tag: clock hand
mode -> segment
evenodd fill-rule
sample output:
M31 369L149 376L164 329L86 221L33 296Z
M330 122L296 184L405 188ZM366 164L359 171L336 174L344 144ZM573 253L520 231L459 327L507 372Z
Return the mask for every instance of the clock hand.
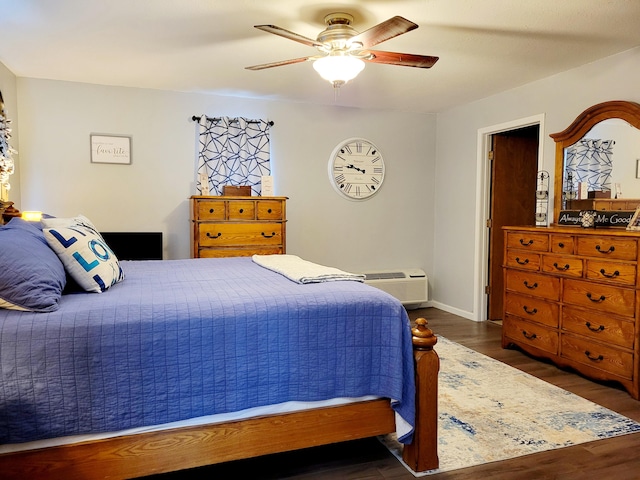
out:
M364 169L359 169L361 168L356 167L352 164L348 165L346 165L347 168L354 169L358 171L364 173L362 174L366 173Z

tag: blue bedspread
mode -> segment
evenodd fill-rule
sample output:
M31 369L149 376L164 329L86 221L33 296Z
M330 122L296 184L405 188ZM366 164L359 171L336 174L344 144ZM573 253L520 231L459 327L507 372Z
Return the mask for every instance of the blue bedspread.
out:
M85 293L64 295L59 310L47 314L0 310L0 443L13 443L78 434L114 431L295 400L306 401L374 395L397 399L394 409L414 426L414 370L408 317L402 305L386 293L358 282L348 281L300 285L253 263L250 258L121 262L126 279L103 294Z

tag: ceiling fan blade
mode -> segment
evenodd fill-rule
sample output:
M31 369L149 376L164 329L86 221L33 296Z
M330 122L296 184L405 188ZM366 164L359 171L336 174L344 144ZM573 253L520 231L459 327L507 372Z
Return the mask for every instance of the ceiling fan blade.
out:
M314 47L321 47L324 45L314 40L303 36L274 25L255 25L254 27L261 30L281 36L288 39L293 40L306 45Z
M374 56L370 58L363 57L363 60L374 63L387 64L402 66L407 66L419 68L430 68L438 61L439 57L418 55L410 54L368 50L370 51L366 51Z
M299 58L281 61L245 67L245 69L252 70L260 70L274 67L287 65L304 62L311 59L313 57L302 57Z
M414 29L418 28L418 25L400 16L395 16L351 38L351 42L361 43L364 49L373 46L402 34L406 33Z

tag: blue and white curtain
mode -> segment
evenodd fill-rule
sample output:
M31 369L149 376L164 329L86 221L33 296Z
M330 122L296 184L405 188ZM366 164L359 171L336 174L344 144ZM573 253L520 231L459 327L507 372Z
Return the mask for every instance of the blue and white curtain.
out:
M270 142L269 131L271 123L264 120L252 120L244 118L231 118L227 117L209 118L203 115L199 121L199 146L198 163L196 175L196 189L198 194L202 194L202 186L200 182L200 174L204 173L208 180L210 195L222 195L222 186L227 185L237 186L250 185L252 189L252 195L259 196L261 192L261 177L270 175Z
M612 163L614 140L608 140L584 138L567 149L565 159L565 191L577 191L577 185L581 182L587 183L588 191L599 190L611 190L611 185Z

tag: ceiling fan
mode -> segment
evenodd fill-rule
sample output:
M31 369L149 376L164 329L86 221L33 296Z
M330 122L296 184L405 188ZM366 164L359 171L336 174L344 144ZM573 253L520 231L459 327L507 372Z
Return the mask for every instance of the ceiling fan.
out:
M400 16L395 16L360 33L351 26L354 19L352 15L345 13L332 13L325 16L326 29L319 33L316 40L312 39L273 25L255 25L255 28L314 47L319 51L318 55L299 58L245 67L249 70L259 70L313 60L314 69L324 78L333 84L334 88L338 88L348 81L356 77L364 67L364 62L423 68L431 68L439 57L373 50L369 48L385 41L418 28L418 25Z

